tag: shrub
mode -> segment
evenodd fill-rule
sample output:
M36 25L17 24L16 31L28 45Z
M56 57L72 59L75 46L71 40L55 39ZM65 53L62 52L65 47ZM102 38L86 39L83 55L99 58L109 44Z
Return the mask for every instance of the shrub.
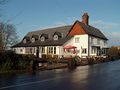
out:
M108 57L112 60L120 59L120 50L116 47L112 47L108 49Z
M75 58L70 58L72 59L68 61L68 65L69 69L73 69L76 68L77 64L77 60L76 62Z
M0 52L0 68L1 72L3 70L16 70L23 69L27 69L29 66L30 61L27 59L30 59L30 56L26 56L20 55L17 54L12 51L2 51L4 52Z

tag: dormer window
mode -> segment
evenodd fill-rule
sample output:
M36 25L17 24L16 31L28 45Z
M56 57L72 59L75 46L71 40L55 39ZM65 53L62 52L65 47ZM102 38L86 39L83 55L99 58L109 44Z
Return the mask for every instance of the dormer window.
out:
M32 43L35 42L35 38L32 38L31 41Z
M53 39L56 40L58 40L58 35L54 35Z
M32 35L31 42L34 42L38 40L39 36L37 35Z
M62 37L62 34L59 32L55 32L53 35L53 39L56 40L57 40Z
M27 42L26 39L23 39L23 43L26 43Z
M45 37L43 35L40 39L41 41L45 41Z
M48 39L48 34L42 34L40 38L41 41L46 41L44 40Z
M26 43L30 41L30 38L27 36L23 38L23 43Z

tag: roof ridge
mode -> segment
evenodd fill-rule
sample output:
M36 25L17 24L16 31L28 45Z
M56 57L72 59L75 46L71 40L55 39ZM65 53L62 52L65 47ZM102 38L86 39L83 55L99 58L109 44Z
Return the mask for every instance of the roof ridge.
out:
M46 28L33 31L27 32L29 33L33 32L42 31L50 29L53 29L65 27L71 26L73 25L65 25L63 26L59 26Z

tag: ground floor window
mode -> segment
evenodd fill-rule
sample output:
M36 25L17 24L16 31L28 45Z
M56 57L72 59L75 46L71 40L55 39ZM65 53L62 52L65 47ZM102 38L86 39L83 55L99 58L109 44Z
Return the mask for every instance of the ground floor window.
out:
M54 47L54 54L56 54L56 47Z
M45 47L41 47L41 52L44 53L45 53Z
M23 49L20 49L20 52L23 52Z
M26 55L27 54L31 54L35 53L35 48L33 47L26 47L25 50Z
M104 49L106 48L102 49L102 54L106 54L106 49Z
M94 54L96 53L96 48L94 47L91 48L91 53Z
M48 54L56 54L56 47L49 46L51 47L47 47L47 50Z
M32 55L32 48L30 48L30 52Z

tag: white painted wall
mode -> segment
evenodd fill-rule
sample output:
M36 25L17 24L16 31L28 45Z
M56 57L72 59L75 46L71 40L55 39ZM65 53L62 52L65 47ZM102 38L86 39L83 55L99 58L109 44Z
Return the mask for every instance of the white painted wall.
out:
M81 56L79 57L84 57L88 56L88 35L86 34L84 35L75 35L74 38L74 42L73 40L74 44L73 45L77 47L78 53L77 55ZM81 38L79 39L79 43L75 43L75 38L77 37ZM82 53L82 49L86 49L86 54L84 53Z
M77 55L81 57L84 57L88 55L88 35L86 34L82 35L76 35L64 44L63 47L66 46L70 45L75 46L77 47L76 52L77 50ZM82 51L83 48L86 49L87 53L86 51L86 54L83 54ZM75 38L79 38L79 42L75 42Z
M25 54L25 47L17 47L12 49L14 50L12 51L15 51L16 54Z

